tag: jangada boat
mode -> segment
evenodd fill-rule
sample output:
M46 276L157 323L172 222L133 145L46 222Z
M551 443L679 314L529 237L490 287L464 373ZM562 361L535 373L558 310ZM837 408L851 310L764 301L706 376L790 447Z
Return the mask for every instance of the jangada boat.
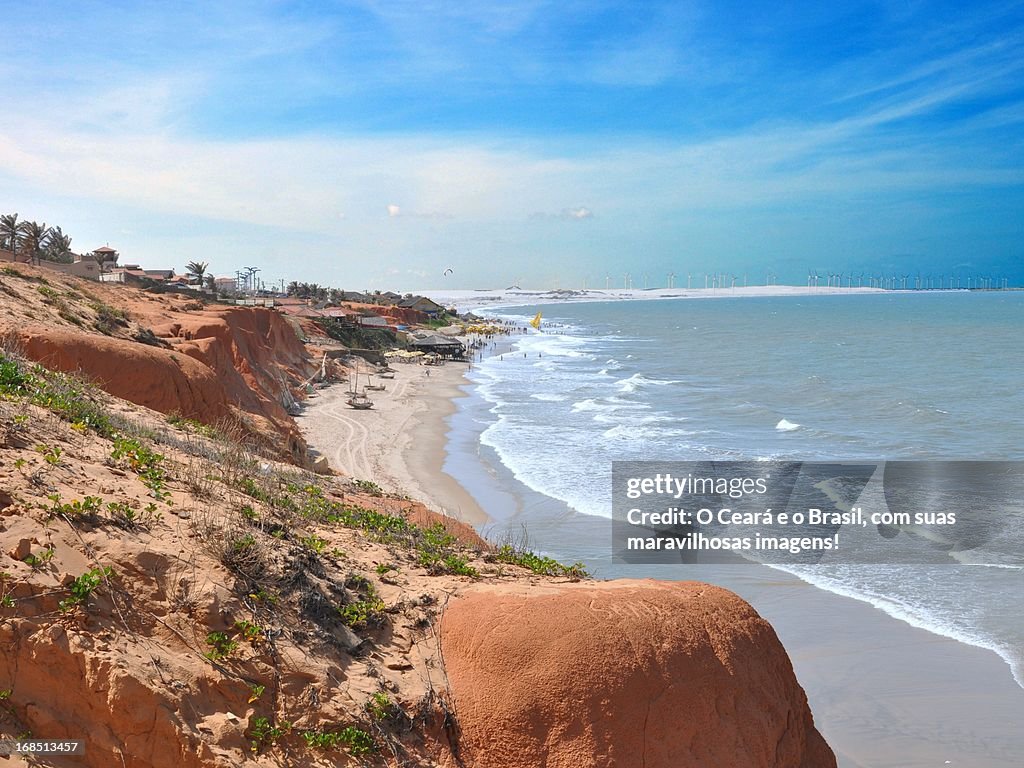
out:
M382 384L367 384L363 389L370 391L385 391L386 386Z
M395 375L395 371L387 370L386 371L380 372L376 375L380 378L387 379L394 379Z
M352 409L363 410L371 409L374 404L365 393L365 388L361 392L358 387L359 372L357 362L352 381L352 387L346 402Z

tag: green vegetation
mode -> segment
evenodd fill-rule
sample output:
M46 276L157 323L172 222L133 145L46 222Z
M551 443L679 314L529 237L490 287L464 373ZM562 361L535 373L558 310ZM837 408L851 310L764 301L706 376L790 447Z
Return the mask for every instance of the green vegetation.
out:
M0 571L0 608L15 608L16 602L13 596L14 588L14 584L12 575L6 572Z
M80 605L84 605L93 592L103 581L113 577L114 573L112 569L108 567L94 568L78 577L68 586L70 596L59 603L60 610L65 613Z
M221 437L220 432L215 428L193 419L183 417L179 414L173 413L167 416L166 422L187 432L197 434L201 436L213 439Z
M273 497L256 483L254 479L250 477L244 477L239 481L238 486L241 491L255 500L270 503L273 501Z
M404 516L388 514L357 505L340 503L328 498L321 487L312 484L278 483L276 489L268 489L258 484L250 476L239 481L239 487L249 496L279 509L295 512L306 520L322 523L334 524L363 531L377 542L407 547L417 552L417 561L434 575L451 574L475 577L479 574L462 553L465 547L440 524L425 528L412 524ZM312 535L302 539L301 543L318 554L324 554L328 541L318 536ZM383 493L377 484L358 480L353 483L362 490L373 493ZM252 506L244 506L241 513L252 523L259 518Z
M443 312L436 317L429 318L423 324L430 328L442 328L450 325L457 321L457 318L450 315L446 312Z
M40 453L48 464L55 466L60 464L60 458L63 450L58 446L50 446L46 444L41 444L36 446L36 451Z
M477 570L469 565L466 558L451 550L457 543L456 537L449 533L442 524L438 523L423 531L418 547L419 552L418 563L434 573L448 573L473 577L479 576Z
M66 421L83 425L104 437L110 437L113 433L113 427L109 416L93 398L91 388L72 376L47 370L41 366L28 364L0 353L0 397L23 398L31 403L50 410Z
M251 740L251 752L260 753L264 748L273 744L291 730L291 723L285 720L278 726L273 725L268 718L260 716L256 718L251 722L248 735Z
M378 721L386 720L392 717L395 712L395 707L387 693L383 691L379 691L373 695L369 701L364 705L367 712L373 720Z
M379 485L374 482L360 479L354 479L351 481L353 486L359 490L374 496L379 497L383 495L383 492Z
M258 624L245 620L240 620L235 622L234 627L242 637L244 639L251 644L258 644L263 638L263 630Z
M347 585L359 588L364 592L360 600L349 603L338 608L342 622L351 628L357 630L379 625L383 623L385 607L384 601L378 595L372 583L363 577L355 576L349 579Z
M41 260L45 260L63 263L71 263L73 256L71 250L71 238L63 233L60 226L49 227L44 223L25 220L18 221L18 213L0 215L0 246L15 254L26 253L30 256L33 264L39 264Z
M170 494L166 489L166 472L162 465L164 456L155 452L139 440L118 435L114 437L114 446L110 457L112 461L118 462L124 459L128 465L140 478L142 482L150 491L152 496L159 501L168 502Z
M385 350L394 347L397 342L397 336L395 332L387 328L370 328L356 325L332 318L317 318L313 322L330 337L353 349L378 350Z
M313 534L303 539L299 542L304 546L317 554L322 554L325 550L328 541L314 534Z
M55 554L55 546L48 543L40 553L30 553L22 560L31 567L35 569L41 568L53 558Z
M87 519L94 518L102 506L102 499L98 497L87 496L81 501L76 499L66 503L62 502L59 492L48 496L52 504L49 511L52 516L62 516L72 520L77 519Z
M148 529L154 522L158 522L162 517L154 503L150 503L141 510L127 502L109 502L107 506L108 516L113 524L127 530L133 530L137 528Z
M227 658L238 646L238 642L234 640L225 632L210 632L206 638L206 642L212 649L203 656L212 661L218 661Z
M376 745L373 738L369 733L353 726L349 726L339 731L304 731L302 735L308 746L312 748L325 750L338 747L343 747L354 756L366 755L376 750Z
M128 319L126 314L123 310L112 307L97 299L89 302L90 307L96 312L96 318L93 325L96 330L105 335L112 335L115 330L119 327L128 327Z
M527 568L537 574L549 576L562 576L577 579L587 579L589 575L584 565L578 562L568 566L564 565L549 557L538 555L534 552L518 549L510 544L505 544L497 550L496 557L498 562L516 565Z
M255 547L257 542L255 536L251 534L246 534L238 538L233 539L229 542L231 550L236 553L243 553Z
M82 326L83 321L72 309L62 295L52 288L47 285L40 285L36 288L42 296L45 302L56 308L59 316L75 325Z
M254 600L271 606L276 605L279 601L279 596L273 593L267 591L263 588L259 588L256 592L251 593L247 596Z

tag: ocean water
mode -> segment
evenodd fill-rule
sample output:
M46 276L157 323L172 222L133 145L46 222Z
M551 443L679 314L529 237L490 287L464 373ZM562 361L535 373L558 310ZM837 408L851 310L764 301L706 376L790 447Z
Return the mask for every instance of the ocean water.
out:
M611 461L623 459L658 460L782 459L799 461L869 459L1024 460L1024 293L931 292L902 294L581 303L543 306L544 330L515 339L512 351L477 362L470 374L479 404L472 418L481 443L526 487L598 522L611 517ZM1020 567L847 565L786 568L817 587L865 601L915 626L1000 653L1018 681L1024 687L1024 619L1020 611L1024 574ZM601 576L643 576L638 566L611 567L588 551L576 553L573 540L533 542L561 556L584 560ZM490 314L525 322L538 310L537 306L489 310ZM1024 517L1016 530L1024 552Z

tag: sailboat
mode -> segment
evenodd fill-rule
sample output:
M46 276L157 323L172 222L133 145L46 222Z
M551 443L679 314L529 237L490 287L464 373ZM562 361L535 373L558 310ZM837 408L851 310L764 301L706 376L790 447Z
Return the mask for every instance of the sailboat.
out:
M359 410L365 410L373 407L373 401L369 399L365 392L358 391L358 364L357 362L353 377L353 387L346 402L351 408Z
M367 383L364 388L365 391L384 391L387 387L383 384L374 384L370 383L370 373L367 373Z
M539 310L535 316L529 323L533 328L539 331L541 326L541 322L542 314Z

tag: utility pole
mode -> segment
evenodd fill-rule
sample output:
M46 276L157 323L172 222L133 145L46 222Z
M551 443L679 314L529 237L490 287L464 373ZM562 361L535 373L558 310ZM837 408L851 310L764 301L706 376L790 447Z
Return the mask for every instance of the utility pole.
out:
M255 292L258 286L256 276L258 272L263 271L259 268L254 266L244 267L248 273L248 279L247 284L249 293Z

